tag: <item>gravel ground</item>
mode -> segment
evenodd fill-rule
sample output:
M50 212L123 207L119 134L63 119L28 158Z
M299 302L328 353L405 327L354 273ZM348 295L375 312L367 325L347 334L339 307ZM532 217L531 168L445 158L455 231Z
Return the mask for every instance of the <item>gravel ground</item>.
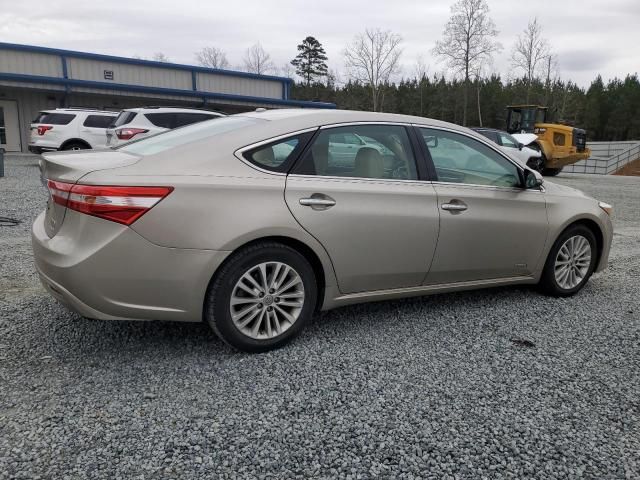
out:
M44 206L45 194L39 183L35 157L8 157L7 178L0 179L0 215L19 218L21 225L0 228L0 479L69 478L395 478L640 478L640 308L638 301L640 261L640 178L563 175L553 181L578 187L617 207L614 220L616 231L609 269L593 278L581 294L569 299L547 299L529 288L505 288L348 307L321 314L296 342L278 351L257 356L231 351L202 324L107 322L85 320L57 305L40 287L32 263L28 234L32 220Z

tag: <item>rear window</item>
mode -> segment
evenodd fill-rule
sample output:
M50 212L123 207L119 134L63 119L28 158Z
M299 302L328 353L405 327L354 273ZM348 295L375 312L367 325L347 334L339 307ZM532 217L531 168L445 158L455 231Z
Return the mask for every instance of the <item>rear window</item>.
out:
M76 116L75 114L62 113L58 113L40 112L38 116L34 119L33 123L37 123L57 125L66 125L70 123Z
M108 128L111 124L116 118L115 116L105 115L88 115L83 123L83 126L93 128L100 128L104 129Z
M109 126L114 127L119 127L121 126L129 123L136 117L137 113L135 112L126 111L122 111L116 118L114 122Z
M228 132L250 126L265 121L257 118L241 117L224 117L211 122L202 122L194 124L178 129L144 138L140 140L125 144L117 149L126 152L143 155L150 155L190 143L195 142Z
M170 129L172 129L219 117L216 115L212 115L204 113L178 112L164 112L162 113L148 113L144 115L154 126Z

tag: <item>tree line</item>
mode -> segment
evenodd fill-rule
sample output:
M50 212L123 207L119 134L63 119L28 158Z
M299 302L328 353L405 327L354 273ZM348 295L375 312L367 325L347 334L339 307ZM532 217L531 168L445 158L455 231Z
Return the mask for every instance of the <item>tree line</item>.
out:
M530 103L549 106L548 120L567 124L586 129L589 141L619 141L640 139L640 82L636 73L623 79L614 79L605 83L599 75L586 90L569 81L555 80L548 85L536 78L529 83L525 77L506 81L498 75L472 80L469 90L474 103L467 113L467 125L506 129L506 106L524 103L528 95ZM464 113L464 80L447 80L442 76L423 76L382 84L379 88L380 103L378 107L381 111L428 117L463 125ZM310 85L300 81L292 87L292 98L336 103L339 108L358 110L374 110L369 86L357 80L349 80L346 84L338 86L334 83L314 83Z
M589 140L617 140L640 139L640 85L637 74L628 75L625 79L614 79L606 82L598 75L585 90L569 80L562 80L558 73L558 59L537 18L531 19L510 49L510 64L516 77L505 79L491 71L493 56L504 49L497 39L499 33L491 17L486 0L456 0L451 7L451 14L444 26L441 39L437 41L431 51L436 59L445 65L447 75L427 75L428 68L420 57L416 63L414 74L401 77L402 37L394 32L377 28L369 28L355 36L342 51L345 70L342 75L328 69L326 53L321 43L312 36L308 36L297 46L298 54L289 62L278 68L267 51L258 43L248 48L238 69L259 74L279 74L289 77L298 76L290 95L295 99L333 102L340 108L392 112L429 117L469 126L482 126L505 129L506 106L513 104L537 104L549 107L548 121L565 123L586 129ZM210 45L195 53L198 64L214 68L229 68L230 64L224 50ZM163 54L155 54L160 61Z

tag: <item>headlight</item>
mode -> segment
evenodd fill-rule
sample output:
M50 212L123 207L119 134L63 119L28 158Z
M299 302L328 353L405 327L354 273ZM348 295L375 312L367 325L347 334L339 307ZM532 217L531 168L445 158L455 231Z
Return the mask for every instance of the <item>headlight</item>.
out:
M598 204L601 209L605 211L608 215L611 215L613 211L613 206L607 203L603 202L599 202Z

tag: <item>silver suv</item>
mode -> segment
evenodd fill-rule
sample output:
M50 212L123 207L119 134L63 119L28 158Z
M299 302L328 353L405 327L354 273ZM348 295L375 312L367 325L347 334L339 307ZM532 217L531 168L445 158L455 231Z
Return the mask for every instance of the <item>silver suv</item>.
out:
M106 133L106 145L111 147L176 128L224 116L222 113L196 109L169 107L143 107L122 110Z
M59 108L57 109L40 111L30 126L30 133L29 150L34 153L40 153L44 151L67 150L76 150L105 148L106 144L105 130L117 117L117 112L96 110L81 108Z

